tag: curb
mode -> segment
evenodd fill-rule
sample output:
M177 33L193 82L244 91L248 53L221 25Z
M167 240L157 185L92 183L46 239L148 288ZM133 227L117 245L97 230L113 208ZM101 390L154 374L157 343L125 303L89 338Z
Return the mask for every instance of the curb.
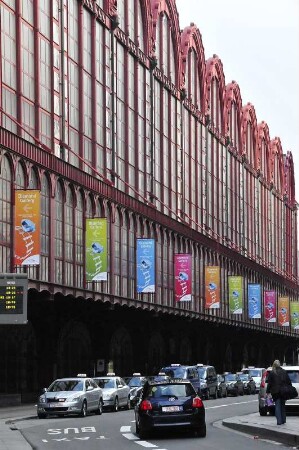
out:
M299 448L299 435L293 434L295 433L290 433L286 430L282 429L278 431L273 428L269 428L261 427L234 421L230 419L226 419L222 421L222 425L228 428L232 429L252 435L259 439L259 438L266 439L278 442L286 445L295 447Z

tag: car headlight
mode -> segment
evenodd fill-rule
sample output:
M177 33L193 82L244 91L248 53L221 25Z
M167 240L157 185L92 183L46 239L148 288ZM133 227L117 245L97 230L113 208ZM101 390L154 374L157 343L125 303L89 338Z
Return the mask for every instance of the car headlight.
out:
M39 397L39 402L42 403L46 403L46 398L44 396L40 396L42 397Z
M75 401L79 401L81 397L77 395L76 396L69 398L68 401L74 402Z

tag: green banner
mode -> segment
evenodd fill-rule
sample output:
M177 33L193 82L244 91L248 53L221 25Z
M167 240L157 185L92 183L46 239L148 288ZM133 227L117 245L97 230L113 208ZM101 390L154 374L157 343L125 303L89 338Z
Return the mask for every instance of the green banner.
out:
M86 281L107 281L107 218L95 218L93 219L86 219Z
M229 292L229 312L232 314L242 314L243 310L243 278L240 276L229 276L228 278Z
M299 329L299 303L298 301L292 302L291 300L290 305L290 309L291 323L291 327L292 329L297 330Z

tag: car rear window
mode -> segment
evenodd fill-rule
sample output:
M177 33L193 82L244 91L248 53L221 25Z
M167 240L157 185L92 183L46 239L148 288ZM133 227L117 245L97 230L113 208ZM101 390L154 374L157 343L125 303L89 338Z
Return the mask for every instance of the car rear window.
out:
M299 370L287 370L287 372L290 378L292 383L299 383Z
M169 385L158 385L150 386L148 394L148 396L156 398L163 396L169 396L184 397L188 396L195 395L195 393L194 389L191 384L173 384Z
M251 369L248 371L251 376L254 377L261 377L262 375L262 370Z
M163 372L168 376L172 378L184 378L185 376L185 368L177 367L171 367L173 368L168 368L162 369L162 373Z

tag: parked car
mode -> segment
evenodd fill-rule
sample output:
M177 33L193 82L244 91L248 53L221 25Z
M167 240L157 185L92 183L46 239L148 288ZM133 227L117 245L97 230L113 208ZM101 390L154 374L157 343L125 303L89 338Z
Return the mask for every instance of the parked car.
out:
M227 384L223 375L218 374L217 377L217 390L218 396L219 398L226 397L227 397Z
M195 388L196 392L200 393L201 391L201 384L198 372L196 366L188 365L175 364L171 364L171 365L161 368L160 373L164 373L167 376L171 378L180 378L188 380L192 383L194 388Z
M262 379L258 396L259 412L261 416L266 416L269 412L270 416L275 414L275 403L268 404L267 393L266 395L267 385L267 380L269 372L272 370L272 367L268 367L268 369L264 373ZM299 366L291 366L285 365L281 367L287 371L293 385L297 390L299 396ZM299 412L299 397L291 400L286 400L286 412Z
M94 412L98 414L102 414L103 408L103 390L97 385L93 379L89 378L80 373L77 377L56 379L48 388L44 388L43 393L39 396L37 404L37 412L38 418L42 419L48 416L53 415L63 416L67 415L76 414L85 417L88 412Z
M103 398L104 402L103 405L104 409L109 409L117 413L120 407L125 407L126 409L130 409L130 388L121 377L117 376L113 373L108 373L107 376L94 377L95 382L102 388L103 392Z
M135 405L144 385L148 378L140 375L142 374L138 373L133 373L133 376L129 377L124 377L124 380L126 383L130 388L130 399L131 407L135 406Z
M250 367L244 368L241 371L241 372L247 374L249 374L254 380L256 384L256 392L258 392L259 391L262 378L263 374L266 370L266 368L257 368L253 366L248 366Z
M162 429L180 430L182 429L189 430L196 433L200 437L206 437L205 409L204 405L190 381L185 379L173 379L165 381L148 381L144 386L142 394L135 408L135 414L136 432L142 440L146 438L151 431Z
M244 389L244 393L247 394L255 394L256 392L256 384L254 380L249 374L245 374L241 372L242 373L239 373L240 378L243 383Z
M240 395L244 395L244 388L243 383L240 378L240 376L234 373L226 373L223 375L227 386L227 394L230 395L236 396Z
M197 369L200 379L200 391L203 398L208 399L212 397L216 399L218 396L218 386L216 370L215 370L214 366L209 365L205 365L198 363L197 365Z

